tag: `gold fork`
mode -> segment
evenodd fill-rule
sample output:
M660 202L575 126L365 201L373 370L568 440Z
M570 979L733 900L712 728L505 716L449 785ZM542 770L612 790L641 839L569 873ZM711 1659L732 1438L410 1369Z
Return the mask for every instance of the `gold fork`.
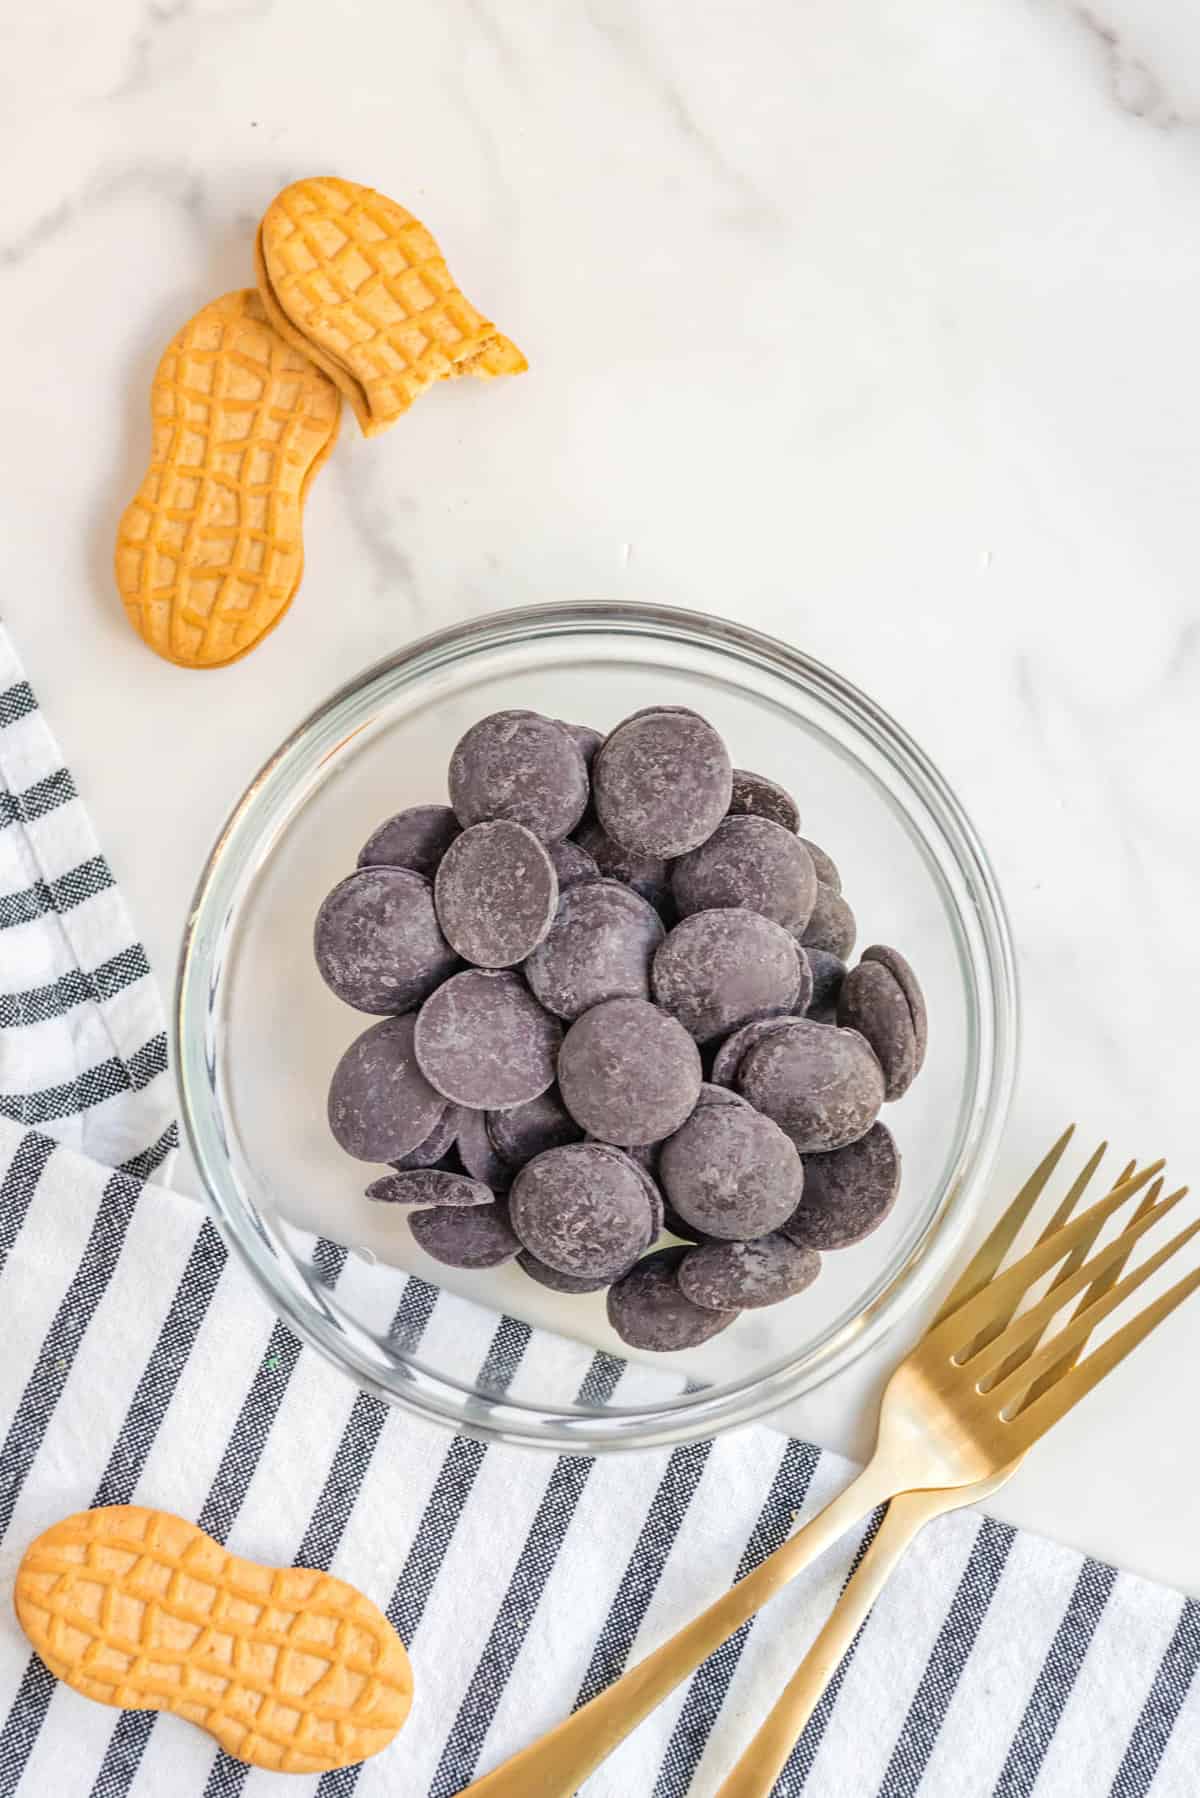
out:
M874 1538L827 1621L756 1734L719 1789L715 1798L769 1798L814 1708L902 1555L922 1528L935 1517L988 1498L1009 1480L1024 1458L1023 1451L992 1477L966 1487L906 1492L893 1499ZM944 1302L930 1328L935 1331L998 1269L1025 1217L1017 1214L1024 1193L1003 1217ZM1153 1181L1118 1242L1120 1252L1084 1290L1074 1316L1082 1317L1113 1289L1137 1239L1133 1229L1155 1208L1164 1181ZM1101 1144L1038 1239L1040 1248L1071 1215L1107 1147ZM1103 1225L1098 1222L1066 1257L1050 1284L1051 1292L1082 1266ZM1021 1404L1029 1405L1075 1364L1084 1345L1082 1341L1030 1387ZM1002 1364L1006 1376L1028 1361L1038 1342L1031 1337ZM1008 1318L996 1322L973 1346L995 1339ZM1126 1183L1135 1171L1132 1162L1123 1171L1116 1185ZM1198 1228L1194 1226L1168 1247L1172 1252ZM1101 1318L1094 1310L1088 1325L1089 1332Z
M894 1372L883 1395L875 1455L849 1486L805 1526L721 1598L569 1719L467 1789L473 1798L570 1798L587 1777L672 1690L833 1541L882 1502L918 1489L979 1488L999 1476L1200 1282L1199 1272L1154 1303L1077 1367L1065 1367L1092 1328L1200 1227L1194 1224L1126 1279L1113 1283L1086 1312L1062 1329L1047 1347L1015 1358L1037 1340L1055 1312L1096 1280L1105 1280L1138 1239L1178 1203L1185 1189L1149 1204L1113 1244L1084 1259L1106 1221L1161 1170L1161 1161L1126 1179L1072 1222L1062 1222L1004 1274L994 1272L1062 1157L1072 1133L1068 1130L1036 1169L955 1289L958 1307L940 1318ZM1016 1316L1022 1298L1062 1261L1058 1286L1027 1312ZM1094 1156L1058 1213L1066 1216L1099 1161ZM989 1265L990 1247L1007 1231L1004 1247Z

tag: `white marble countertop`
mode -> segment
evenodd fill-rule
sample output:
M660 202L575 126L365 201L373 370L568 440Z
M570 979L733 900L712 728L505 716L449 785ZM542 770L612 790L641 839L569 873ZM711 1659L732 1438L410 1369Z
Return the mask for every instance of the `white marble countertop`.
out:
M1128 1154L1162 1153L1199 1180L1200 990L1197 806L1200 622L1195 576L1200 447L1200 30L1168 0L900 5L660 0L387 1L43 0L0 24L4 183L0 201L0 311L7 348L2 472L8 540L3 608L165 984L197 869L232 799L286 730L343 677L426 629L489 608L570 596L663 600L727 613L787 638L851 676L911 728L956 785L995 858L1013 915L1025 982L1026 1055L1003 1171L1024 1170L1068 1115ZM531 353L531 376L489 391L474 383L430 397L389 437L366 444L351 425L309 505L306 582L286 626L241 666L197 677L156 661L129 632L110 579L113 524L145 462L147 384L165 341L206 299L249 280L253 223L281 184L322 171L370 181L430 219L462 283ZM993 1506L1005 1516L1200 1593L1194 1507L1200 1306L1185 1312L1042 1447ZM820 1441L860 1451L889 1347L803 1404L796 1422Z

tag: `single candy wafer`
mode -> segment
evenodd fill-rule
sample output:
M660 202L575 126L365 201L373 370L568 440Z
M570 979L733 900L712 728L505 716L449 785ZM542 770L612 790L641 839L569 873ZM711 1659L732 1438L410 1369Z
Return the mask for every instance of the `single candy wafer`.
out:
M808 975L792 936L780 925L756 912L725 908L694 913L672 930L655 954L652 970L653 995L660 1006L675 1015L698 1042L708 1042L760 1017L790 1013L807 987Z
M750 1309L773 1305L796 1295L812 1283L820 1271L819 1254L790 1240L785 1234L773 1233L751 1241L714 1241L702 1244L683 1258L677 1276L681 1292L695 1304L709 1310Z
M408 868L432 880L443 856L462 828L452 809L447 805L427 804L407 808L387 820L372 833L358 854L358 866L390 865Z
M848 957L854 945L857 929L854 913L840 892L818 881L814 906L807 923L798 935L802 946L819 948L844 960Z
M668 864L666 858L642 855L624 848L610 837L595 818L587 818L578 828L576 842L593 859L600 874L629 886L652 904L659 905L668 891Z
M493 820L508 820L524 826L546 845L565 837L581 820L588 801L589 783L585 761L573 738L556 723L530 711L509 709L486 716L468 730L453 750L448 771L450 798L458 818L465 827Z
M231 1554L196 1526L170 1513L130 1505L101 1507L67 1518L40 1535L27 1549L15 1575L15 1607L21 1625L49 1672L87 1697L116 1708L167 1711L201 1727L230 1755L252 1766L281 1772L315 1774L351 1765L388 1747L408 1716L413 1678L404 1645L382 1612L354 1587L321 1571L266 1566Z
M900 952L887 946L876 944L865 949L859 959L863 962L877 962L891 973L904 993L910 1009L916 1040L916 1071L920 1072L924 1062L928 1039L928 1013L923 991L911 966Z
M727 812L732 790L732 770L727 749L712 725L687 709L666 707L633 714L611 733L597 753L592 770L592 792L598 818L606 833L624 848L642 856L673 857L694 849L710 836Z
M428 1082L453 1103L477 1110L502 1110L538 1097L554 1083L555 1061L562 1038L561 1024L542 1009L516 972L471 969L450 978L427 1000L417 1017L414 1041L417 1061Z
M363 1011L390 1014L418 1005L458 966L457 958L441 931L429 882L411 869L389 866L359 868L340 882L323 902L314 925L314 956L323 979L343 1002Z
M551 861L554 867L561 892L571 885L582 881L600 879L600 871L593 857L580 845L570 839L564 839L548 846Z
M439 923L449 943L464 959L484 967L504 969L524 960L544 939L555 916L559 896L557 876L547 850L533 833L511 819L477 823L462 832L445 852L435 877L434 896Z
M808 838L800 838L808 851L819 883L829 887L835 892L840 893L842 888L840 872L832 859L825 850Z
M592 1008L572 1024L563 1041L558 1064L560 1093L569 1112L584 1129L603 1142L624 1145L654 1142L676 1130L694 1109L703 1078L699 1052L682 1025L646 1000L616 997Z
M494 1196L492 1190L474 1179L439 1168L404 1170L389 1174L371 1183L366 1190L366 1196L375 1202L422 1207L474 1207L493 1204Z
M794 1212L801 1199L805 1178L802 1160L786 1134L773 1121L746 1105L699 1105L685 1124L663 1145L659 1170L663 1189L677 1213L706 1236L732 1240L753 1240L779 1228Z
M798 807L792 795L778 783L756 772L734 768L729 814L759 816L775 822L794 834L799 831L800 819Z
M279 623L296 593L303 569L302 510L313 477L334 446L341 412L338 390L309 357L281 337L267 320L259 296L251 289L229 294L203 308L172 341L157 368L151 388L152 442L149 469L118 525L115 559L116 584L131 624L156 653L184 667L209 668L228 664L246 654Z
M796 1244L818 1250L834 1250L856 1244L881 1224L891 1211L899 1191L901 1168L899 1150L887 1127L877 1122L862 1138L831 1152L811 1155L805 1159L805 1190L795 1213L781 1227L782 1233Z
M810 1020L792 1018L785 1029L768 1034L744 1054L737 1071L737 1088L756 1110L775 1120L803 1154L831 1152L859 1139L872 1127L884 1098L884 1076L878 1061L865 1039L856 1031L828 1026Z
M481 1110L463 1107L456 1145L458 1156L463 1166L472 1178L481 1182L498 1194L507 1190L511 1185L515 1171L497 1152L487 1125L487 1114Z
M468 1114L464 1108L447 1104L442 1116L427 1137L413 1149L404 1154L392 1158L390 1164L397 1172L435 1168L454 1147L462 1124Z
M526 960L524 972L530 987L546 1009L570 1021L607 999L623 996L649 999L651 958L666 934L660 917L649 902L617 881L596 879L576 884L563 895L547 934Z
M817 895L817 880L809 852L795 835L767 817L734 814L723 819L714 832L699 847L675 861L672 868L672 892L682 916L719 908L740 908L759 913L798 933L808 923Z
M486 1114L488 1134L496 1151L508 1166L516 1170L548 1149L565 1146L581 1140L584 1132L566 1110L556 1089L552 1088L537 1098L505 1110L491 1111Z
M255 241L256 270L263 306L281 336L305 351L348 398L365 436L385 431L436 380L471 373L486 377L525 371L526 358L458 289L430 232L403 207L368 187L333 177L303 179L284 189L267 208Z
M412 1013L383 1019L356 1038L344 1052L333 1073L328 1098L328 1120L332 1134L346 1153L365 1161L390 1162L423 1145L446 1113L446 1097L432 1086L419 1068L414 1051L415 1020Z
M906 993L890 970L878 961L864 960L845 975L837 1004L837 1023L842 1027L858 1031L870 1045L884 1073L886 1102L904 1096L917 1072L917 1038Z
M613 1330L631 1347L658 1352L668 1352L700 1345L735 1321L737 1310L715 1310L697 1306L680 1290L676 1275L688 1250L670 1246L646 1256L609 1288L606 1311Z
M623 1272L650 1244L652 1223L641 1172L631 1160L596 1143L581 1143L548 1150L525 1165L514 1182L511 1199L511 1223L522 1244L544 1264L568 1275L589 1279L613 1279Z
M491 1204L464 1206L440 1206L414 1212L408 1219L410 1231L420 1247L432 1258L452 1267L473 1270L496 1267L514 1259L522 1246L510 1224L506 1205L500 1201Z

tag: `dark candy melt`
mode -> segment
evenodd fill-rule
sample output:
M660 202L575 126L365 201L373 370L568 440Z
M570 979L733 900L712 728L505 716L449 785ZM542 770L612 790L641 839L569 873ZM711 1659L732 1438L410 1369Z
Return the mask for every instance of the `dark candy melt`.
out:
M534 713L514 710L492 714L471 727L456 746L449 765L450 802L464 827L492 819L506 819L522 824L546 844L568 836L584 813L589 793L588 773L581 750L567 729Z
M792 931L801 931L810 919L817 893L817 881L810 855L797 837L769 819L751 816L728 816L701 846L678 859L672 867L672 890L681 916L718 908L740 908L760 913Z
M681 1291L676 1274L688 1249L668 1247L642 1259L608 1289L607 1308L609 1322L621 1339L632 1347L655 1352L669 1352L697 1346L729 1326L739 1314L734 1310L716 1311L696 1305Z
M707 1042L763 1015L791 1013L800 996L805 973L794 939L783 927L756 913L731 908L696 913L673 929L655 955L652 973L653 994L659 1005L674 1015L699 1042Z
M804 1195L795 1213L781 1228L790 1239L800 1245L823 1251L848 1247L870 1234L889 1214L899 1190L901 1168L899 1152L887 1127L877 1123L859 1140L833 1152L807 1157Z
M458 960L438 925L430 883L412 870L395 867L373 867L357 870L332 890L319 910L314 930L314 954L321 976L338 997L358 1010L374 1013L400 1013L417 1005L455 969Z
M434 899L443 934L461 957L481 967L506 968L524 960L548 934L558 903L558 882L551 856L535 835L518 823L502 820L478 824L463 831L446 852L435 878Z
M804 1165L790 1140L773 1121L744 1105L702 1105L663 1146L658 1173L664 1192L676 1212L705 1236L748 1241L776 1229L796 1211L804 1184Z
M626 1145L654 1142L676 1130L695 1106L703 1079L698 1048L680 1024L646 1000L618 997L593 1008L576 1021L567 1032L559 1058L559 1085L566 1106L584 1130L605 1142Z
M652 1223L648 1199L639 1170L627 1157L611 1153L601 1145L583 1143L547 1151L522 1167L514 1183L510 1202L511 1222L523 1244L546 1265L566 1274L589 1279L613 1278L625 1269L650 1244Z
M366 1190L366 1196L373 1201L416 1206L473 1207L492 1204L495 1196L488 1187L465 1176L434 1168L428 1168L391 1173L372 1183Z
M749 1309L772 1305L796 1296L814 1281L820 1270L820 1256L813 1250L796 1244L778 1232L753 1241L739 1242L710 1242L686 1254L677 1275L681 1290L695 1304L710 1310Z
M751 1105L778 1123L802 1153L831 1151L857 1139L870 1128L884 1099L884 1074L867 1042L855 1032L796 1018L783 1030L774 1032L747 1051L738 1068L738 1088Z
M838 1001L837 1016L839 1025L859 1032L870 1045L883 1070L885 1084L884 1097L889 1101L902 1097L915 1078L917 1062L916 1036L910 1008L905 993L891 972L878 961L862 961L845 976Z
M576 1142L582 1137L582 1130L565 1108L555 1087L534 1099L504 1111L492 1111L487 1114L488 1131L494 1146L504 1161L517 1169L546 1150Z
M593 767L593 794L599 821L610 837L626 849L641 855L672 857L693 849L711 835L727 811L732 791L732 770L727 750L715 729L690 711L660 709L634 716L615 728L597 754Z
M536 1098L552 1085L562 1026L539 1006L517 974L471 969L450 978L428 999L418 1015L414 1040L417 1060L428 1081L449 1100L477 1110L503 1109Z
M462 1107L460 1125L456 1141L458 1157L469 1175L498 1193L506 1190L510 1187L515 1170L497 1153L488 1126L486 1112Z
M470 1270L496 1267L517 1258L521 1245L510 1224L506 1204L495 1202L491 1204L469 1207L442 1207L414 1212L408 1219L410 1229L419 1246L433 1258L449 1266Z
M844 960L850 955L856 939L857 927L853 912L841 893L818 881L814 907L806 925L800 934L800 941L806 947L819 948Z
M928 1039L928 1019L926 1003L922 989L912 968L904 956L893 948L879 944L870 946L862 952L861 961L866 962L875 961L887 968L902 989L908 1002L913 1024L916 1041L918 1073L924 1062Z
M451 807L443 805L429 804L409 808L395 815L374 831L360 852L358 858L358 866L389 865L407 868L432 879L447 848L460 832L461 826Z
M426 1140L446 1110L446 1098L432 1087L420 1070L414 1052L414 1020L411 1014L383 1020L363 1033L346 1049L333 1074L328 1101L328 1120L335 1139L346 1152L359 1159L383 1163L408 1153Z
M799 831L800 819L798 807L792 795L778 783L766 777L747 770L733 769L732 791L729 809L730 815L748 815L766 818L794 834Z
M440 1119L427 1138L405 1155L391 1158L391 1166L398 1171L414 1169L432 1168L444 1158L454 1146L466 1112L458 1106L447 1104Z
M549 1011L571 1021L603 1000L622 996L650 998L650 963L666 932L655 908L629 888L611 880L593 880L580 883L563 894L548 933L526 961L525 976L536 997Z

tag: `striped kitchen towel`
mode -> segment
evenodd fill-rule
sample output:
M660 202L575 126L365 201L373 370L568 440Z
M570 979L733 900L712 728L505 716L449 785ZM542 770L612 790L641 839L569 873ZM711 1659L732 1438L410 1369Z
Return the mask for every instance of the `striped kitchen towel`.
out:
M23 931L29 963L4 964L0 1194L0 1798L343 1798L446 1798L585 1699L754 1565L848 1478L845 1462L760 1426L713 1443L601 1460L549 1457L450 1437L357 1391L272 1316L200 1207L148 1179L173 1146L155 997L111 881L12 660L0 701L0 754L8 860L0 900L0 936ZM1200 1604L969 1511L932 1524L906 1556L817 1710L777 1790L789 1798L1192 1798L1200 1788ZM254 1559L333 1569L382 1603L413 1655L417 1697L409 1724L386 1755L338 1774L284 1780L232 1762L194 1728L148 1713L115 1713L59 1686L29 1652L7 1601L24 1545L57 1517L87 1505L134 1501L174 1509ZM861 1541L850 1536L719 1651L588 1783L589 1798L706 1798L718 1782L835 1599ZM501 1389L534 1379L561 1399L626 1397L662 1375L542 1334L397 1273L387 1291L379 1272L332 1243L313 1244L318 1275L433 1358L451 1340Z
M161 1005L146 957L74 786L4 629L0 625L0 1117L42 1129L102 1162L148 1175L167 1161L178 1141Z

